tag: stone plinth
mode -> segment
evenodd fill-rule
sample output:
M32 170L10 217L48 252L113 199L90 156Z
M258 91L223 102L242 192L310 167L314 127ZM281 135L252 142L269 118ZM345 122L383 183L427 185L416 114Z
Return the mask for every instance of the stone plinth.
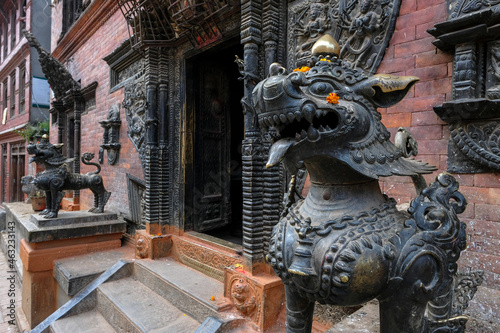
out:
M6 223L13 222L15 227L16 258L22 262L22 308L32 329L57 309L57 283L54 277L54 261L63 258L120 247L122 235L126 228L126 223L117 220L116 214L110 213L95 214L83 211L73 212L60 212L58 218L49 220L33 213L31 206L21 203L8 203L6 207Z
M285 293L284 286L279 277L268 275L255 276L244 270L242 265L237 264L229 267L225 270L224 296L230 299L238 312L254 325L253 326L262 332L266 331L283 331L276 327L281 312L285 307Z

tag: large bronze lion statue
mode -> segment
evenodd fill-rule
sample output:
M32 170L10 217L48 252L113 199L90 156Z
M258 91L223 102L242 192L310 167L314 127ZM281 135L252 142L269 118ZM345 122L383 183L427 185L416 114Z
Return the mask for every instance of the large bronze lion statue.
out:
M456 217L466 209L466 199L458 190L458 182L449 174L440 174L429 187L421 175L435 171L433 166L405 157L404 151L390 141L390 133L383 125L376 107L388 107L399 102L418 79L414 77L399 77L380 74L369 77L347 65L339 57L339 46L330 36L324 36L313 46L311 66L290 73L278 64L271 64L269 77L259 83L253 91L253 106L263 131L270 130L275 139L269 153L268 168L281 162L292 176L304 167L308 170L311 181L310 191L305 199L289 204L272 233L267 259L285 284L287 309L286 333L311 333L314 302L347 306L358 305L375 298L380 301L380 333L463 332L467 317L462 314L471 295L457 297L457 286L470 285L470 295L480 281L480 274L464 278L477 281L473 284L457 277L457 261L466 244L465 224ZM406 212L397 209L395 200L383 194L379 186L378 178L391 175L408 176L416 180L418 196Z
M27 147L28 154L35 155L30 159L30 163L34 162L45 166L45 171L37 174L32 183L40 190L46 191L46 209L39 213L47 218L57 218L61 201L64 196L63 190L71 190L90 189L94 195L94 207L89 210L89 212L98 213L102 213L111 193L106 191L104 187L102 176L98 174L101 169L99 164L91 162L95 154L87 153L82 154L81 162L87 165L92 165L97 167L97 171L88 173L83 175L79 174L71 173L67 164L73 161L75 158L67 158L62 155L62 144L51 144L45 135L38 144L30 143Z

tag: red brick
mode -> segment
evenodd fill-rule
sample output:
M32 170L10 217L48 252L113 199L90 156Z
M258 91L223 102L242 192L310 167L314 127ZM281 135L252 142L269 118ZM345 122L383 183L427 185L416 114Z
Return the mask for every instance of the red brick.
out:
M418 141L418 145L419 151L423 154L447 154L448 140L444 139L446 140L422 140Z
M500 187L500 173L483 173L479 174L475 174L474 177L474 184L475 186L484 187Z
M437 49L431 51L423 52L416 54L415 64L417 68L430 66L444 63L448 63L452 62L452 55L441 51Z
M398 72L405 71L409 68L414 68L415 64L415 59L413 55L409 57L390 59L384 59L384 60L379 67L377 71L377 73L381 73L392 74Z
M487 200L488 202L489 189L487 188L474 187L464 186L460 186L460 192L465 195L465 196L469 202L473 202L477 204L481 204L488 203Z
M409 26L411 27L406 27L400 30L396 30L393 35L391 40L391 44L394 45L400 44L405 42L409 42L415 40L415 27L413 26Z
M399 104L390 108L388 108L387 112L390 113L396 112L400 112L404 109L404 112L427 111L432 111L434 106L442 104L445 100L445 94L440 94L442 95L437 95L424 97L412 98L406 98Z
M399 204L403 203L408 202L416 197L416 191L412 183L389 183L384 186L384 193L390 197L393 197Z
M442 79L429 81L420 82L416 83L415 88L415 97L434 95L439 94L443 94L451 91L451 78L446 78Z
M396 58L403 57L412 56L423 52L435 50L435 46L431 43L434 39L433 37L425 38L395 45L394 57Z
M500 221L500 206L498 205L480 204L476 204L475 206L475 210L476 218L479 219L489 221L493 221L497 222Z
M479 220L473 220L469 221L464 221L467 225L467 233L491 238L500 239L500 223L498 222L487 221Z
M417 141L418 142L420 142L420 140L439 140L443 138L442 133L442 126L440 125L430 125L426 126L419 126L411 127L409 130L412 135Z
M456 178L459 183L461 189L462 186L473 186L474 182L474 176L469 174L454 174L453 176Z
M473 267L474 267L492 272L496 274L500 274L500 256L496 255L492 255L465 250L462 254L464 257L464 259L468 259L469 262L473 263Z
M384 54L383 60L393 59L394 57L394 45L389 45L389 46L386 50Z
M396 22L396 29L399 30L409 26L414 26L428 22L438 22L446 19L446 7L445 9L442 3L441 5L429 7L422 10L414 11L404 15L399 16Z
M475 204L473 203L468 202L465 211L459 215L459 219L462 221L464 221L466 219L471 219L475 218Z
M388 114L383 116L382 121L386 127L390 128L391 127L409 127L411 123L411 115L410 113L400 114Z
M440 6L444 7L443 10L446 10L446 4L445 2L444 4L442 0L416 0L416 10L422 10L431 7L436 8L432 6Z
M468 235L467 245L468 245L467 249L471 251L488 254L494 255L498 255L498 250L500 247L500 239L495 239L484 237L473 235Z
M426 111L422 112L415 112L411 114L412 118L411 123L412 126L431 125L436 125L434 124L440 123L440 121L438 117L434 112L435 111Z
M415 12L417 8L416 5L416 0L404 0L406 1L402 1L400 8L399 15L404 15Z
M424 81L440 79L450 76L451 73L448 73L448 64L439 64L437 65L431 66L423 68L410 69L406 71L406 75L412 76L416 76L420 78L420 81Z
M426 31L429 29L433 28L435 22L427 22L416 26L415 31L415 39L419 39L426 38L430 36L432 36Z

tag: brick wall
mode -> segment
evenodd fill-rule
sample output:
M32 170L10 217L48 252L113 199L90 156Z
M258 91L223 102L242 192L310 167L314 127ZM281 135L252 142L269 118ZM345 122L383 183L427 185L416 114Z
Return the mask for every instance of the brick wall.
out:
M420 145L418 158L437 166L439 171L425 178L431 182L439 172L447 171L447 148L449 136L448 126L434 114L433 107L451 99L452 55L444 53L432 45L433 38L425 31L435 24L446 20L446 4L441 0L403 0L394 35L378 72L399 75L413 75L421 78L402 102L393 107L379 110L382 114L382 121L394 136L399 126L407 127ZM484 174L454 174L459 181L462 193L466 195L469 203L467 209L460 217L468 224L468 249L462 254L460 270L473 269L485 269L485 281L483 285L491 288L500 289L500 193L500 173L488 173ZM391 177L383 180L381 185L384 192L403 203L416 196L409 178L403 177Z
M110 70L103 58L109 54L129 37L126 22L119 9L108 17L109 18L92 36L67 59L63 60L68 69L76 80L81 80L82 89L97 80L98 84L96 91L96 108L83 115L81 120L81 153L90 152L95 154L94 162L96 163L100 146L103 142L103 128L99 125L99 121L105 120L112 105L123 102L124 94L124 88L110 94ZM143 173L137 151L127 136L127 127L125 111L121 106L120 111L122 124L120 130L120 141L121 147L119 161L114 165L109 165L105 154L101 174L103 175L105 188L112 193L111 197L106 207L107 210L129 214L126 172L142 179ZM87 209L93 206L93 194L88 190L81 190L81 209ZM56 41L60 33L60 21L57 17L57 7L52 21L55 26L52 30L52 39ZM95 171L95 167L82 165L81 174ZM53 141L57 139L57 128L52 126L51 137Z

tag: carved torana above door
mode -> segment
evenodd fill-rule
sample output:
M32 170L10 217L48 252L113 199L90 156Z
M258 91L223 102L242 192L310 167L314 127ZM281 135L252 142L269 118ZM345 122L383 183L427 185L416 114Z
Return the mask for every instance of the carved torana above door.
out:
M394 31L395 22L399 11L401 0L335 0L325 1L317 0L315 1L297 1L289 6L289 27L288 31L289 59L288 65L290 69L303 66L308 66L311 58L311 47L320 37L326 34L332 35L339 43L341 47L340 57L347 63L352 66L360 69L367 74L375 73L384 55L386 49Z

